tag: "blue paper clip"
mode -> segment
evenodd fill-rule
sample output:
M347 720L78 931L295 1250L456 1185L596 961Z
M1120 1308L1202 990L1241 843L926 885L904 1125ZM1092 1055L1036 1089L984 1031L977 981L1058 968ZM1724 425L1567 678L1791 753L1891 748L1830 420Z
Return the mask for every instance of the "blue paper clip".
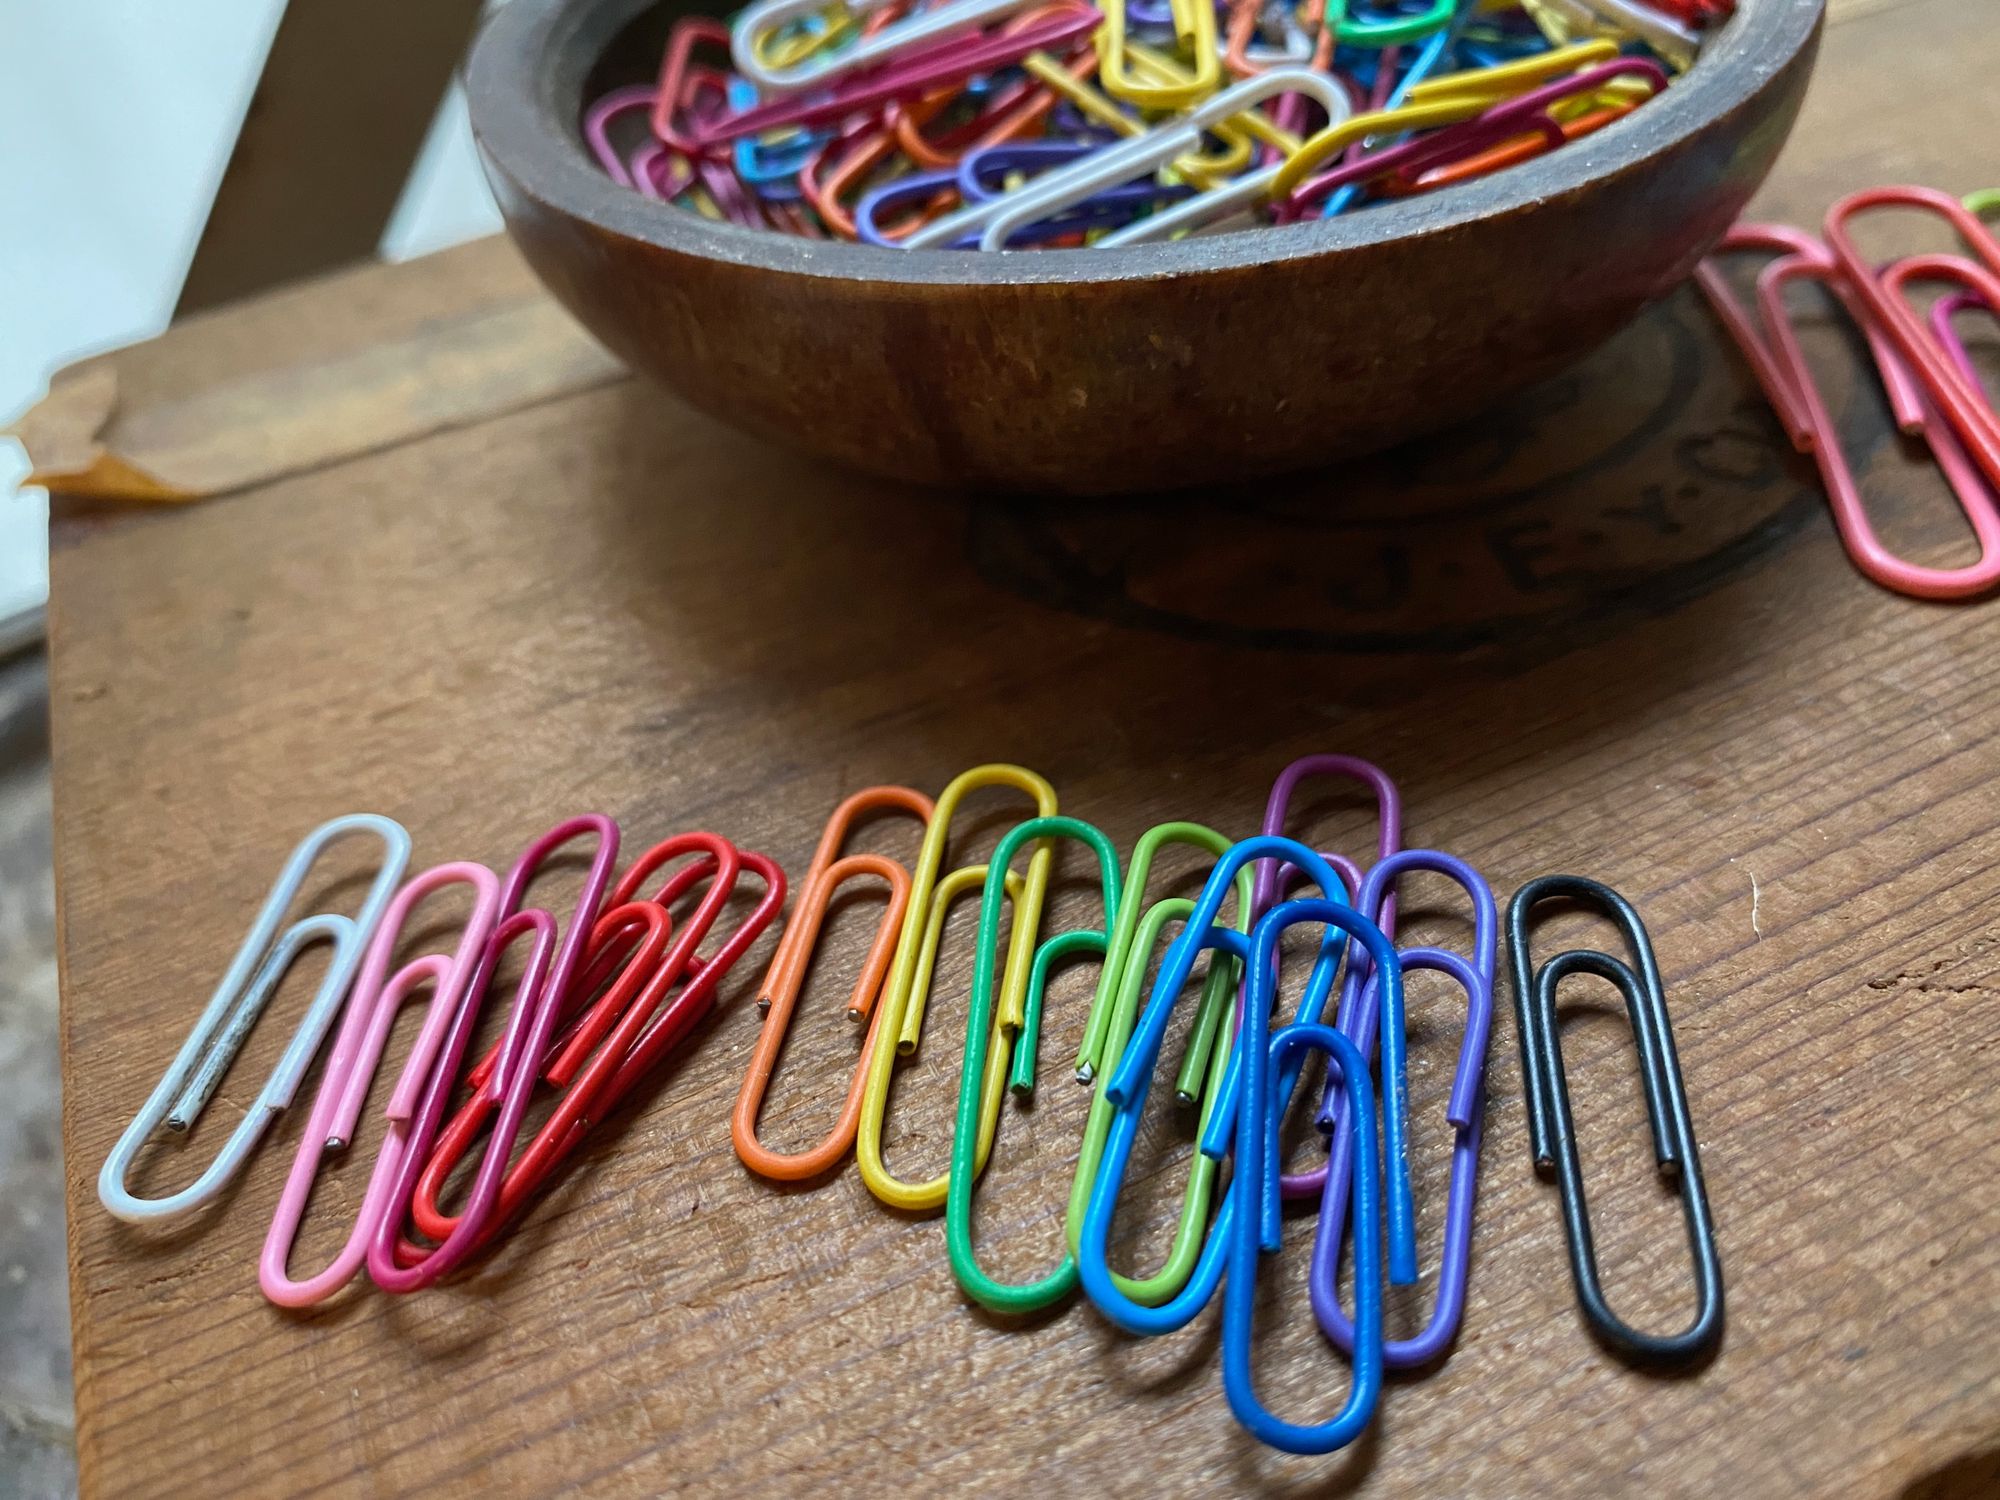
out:
M804 195L796 179L816 150L830 138L825 132L799 130L777 142L761 142L747 135L734 143L734 163L737 176L763 198L773 201L796 201ZM731 78L726 91L732 111L744 112L760 103L756 86L741 78Z
M1256 1221L1241 1213L1229 1227L1229 1271L1223 1309L1223 1367L1226 1396L1236 1417L1254 1437L1295 1454L1326 1454L1352 1441L1370 1422L1380 1393L1384 1346L1380 1187L1375 1145L1374 1094L1362 1049L1341 1030L1321 1024L1296 1024L1270 1038L1268 1017L1276 989L1276 957L1283 930L1300 923L1322 923L1356 938L1367 954L1385 1014L1383 1042L1384 1141L1388 1175L1389 1280L1401 1286L1416 1280L1415 1226L1407 1153L1402 971L1394 945L1371 921L1344 904L1317 897L1284 902L1260 919L1252 935L1236 1054L1244 1059L1240 1104L1236 1119L1236 1181L1249 1183L1256 1199ZM1259 1257L1280 1247L1282 1231L1278 1133L1299 1067L1310 1050L1324 1050L1339 1072L1356 1159L1349 1184L1356 1245L1356 1330L1352 1380L1342 1412L1327 1422L1310 1426L1285 1421L1269 1412L1257 1397L1250 1365Z

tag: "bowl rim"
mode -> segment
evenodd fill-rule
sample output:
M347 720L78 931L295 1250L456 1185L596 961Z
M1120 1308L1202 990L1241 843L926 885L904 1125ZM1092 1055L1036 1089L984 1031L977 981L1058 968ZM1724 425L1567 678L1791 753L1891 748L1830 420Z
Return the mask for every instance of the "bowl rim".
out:
M581 85L610 39L639 15L671 0L512 0L491 13L472 47L464 79L474 137L490 175L501 174L541 203L601 229L656 248L763 270L897 286L1065 286L1159 279L1317 259L1391 241L1443 234L1479 220L1527 209L1618 175L1684 142L1749 101L1806 49L1822 21L1826 0L1745 0L1704 49L1705 57L1644 108L1557 152L1447 189L1374 207L1365 213L1287 227L1107 249L994 253L941 249L898 249L837 240L813 240L703 218L618 185L585 153L578 119L565 119L561 93ZM578 38L588 37L593 51L579 58Z

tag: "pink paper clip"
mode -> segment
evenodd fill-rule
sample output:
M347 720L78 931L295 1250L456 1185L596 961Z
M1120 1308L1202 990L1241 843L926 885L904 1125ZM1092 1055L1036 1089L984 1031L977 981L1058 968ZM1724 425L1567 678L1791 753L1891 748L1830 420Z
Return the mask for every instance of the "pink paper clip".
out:
M2000 488L2000 418L1982 390L1965 379L1902 292L1912 279L1944 276L1992 300L2000 294L2000 244L1989 227L1958 200L1936 190L1914 186L1886 186L1855 193L1835 204L1826 218L1825 233L1828 249L1872 318L1885 330L1990 483ZM1857 215L1882 207L1903 207L1928 213L1950 224L1981 265L1948 257L1914 257L1874 274L1853 240L1851 225Z
M710 16L687 16L674 25L663 59L652 111L652 131L666 146L690 157L698 152L694 140L683 132L675 115L691 105L697 88L689 83L691 57L695 46L704 41L727 52L732 41L728 26ZM697 74L711 73L712 69L701 69Z
M1809 450L1821 474L1840 537L1857 569L1882 586L1923 599L1960 599L1984 593L2000 582L2000 513L1995 497L1951 427L1926 405L1919 427L1977 541L1979 561L1959 568L1938 569L1909 562L1890 551L1873 529L1855 476L1843 453L1840 435L1807 364L1784 303L1784 288L1794 280L1813 280L1831 289L1865 330L1869 324L1868 311L1851 278L1825 258L1789 255L1767 266L1758 279L1759 302L1768 334L1775 407L1793 401ZM1899 357L1885 347L1876 356L1893 372ZM1894 285L1894 269L1886 280Z
M1697 266L1694 279L1745 358L1797 452L1812 453L1812 438L1801 404L1772 353L1757 315L1742 305L1715 260L1719 255L1753 251L1796 256L1831 267L1830 251L1814 236L1787 225L1740 222L1732 228L1711 254ZM1849 301L1850 315L1862 330L1887 393L1898 429L1911 436L1925 437L1930 415L1916 381L1875 323L1862 315Z
M258 1278L266 1297L280 1306L303 1307L318 1303L345 1285L362 1265L377 1220L384 1215L400 1166L417 1095L430 1075L447 1025L470 993L494 928L499 906L499 881L487 867L467 861L435 866L407 882L395 896L373 938L351 995L306 1127L263 1246ZM434 987L426 1018L389 1103L389 1130L377 1154L360 1210L345 1245L326 1268L302 1281L289 1278L288 1260L323 1157L350 1145L391 1028L401 1004L426 982ZM389 966L410 912L427 895L450 884L471 885L475 901L454 954L417 958L389 977Z

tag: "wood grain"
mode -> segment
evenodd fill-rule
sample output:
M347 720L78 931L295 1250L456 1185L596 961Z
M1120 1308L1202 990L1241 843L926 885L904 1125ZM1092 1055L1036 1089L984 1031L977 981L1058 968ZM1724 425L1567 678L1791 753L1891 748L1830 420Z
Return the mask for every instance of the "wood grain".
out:
M1875 591L1847 567L1815 491L1697 305L1676 296L1582 370L1441 441L1313 480L1094 508L935 496L826 473L623 381L337 461L170 515L58 514L51 618L68 1195L82 1482L88 1495L759 1494L904 1483L939 1489L1427 1496L1986 1495L2000 1471L2000 1148L1991 1081L2000 1024L1996 606L1931 607ZM979 759L1029 763L1122 845L1170 815L1247 832L1283 762L1328 747L1370 755L1402 781L1413 841L1463 852L1503 891L1553 868L1603 877L1641 905L1663 964L1728 1279L1730 1326L1722 1356L1696 1379L1647 1379L1602 1358L1575 1317L1553 1194L1527 1163L1511 1018L1497 1033L1466 1331L1442 1372L1392 1384L1371 1437L1331 1461L1284 1460L1237 1431L1216 1384L1213 1320L1145 1347L1114 1337L1087 1307L1003 1328L956 1294L936 1223L884 1212L850 1173L805 1192L771 1187L735 1163L726 1121L756 1030L747 967L698 1046L604 1133L501 1251L455 1285L404 1303L354 1289L312 1317L281 1314L257 1294L253 1260L305 1112L295 1110L214 1214L166 1234L120 1227L94 1201L96 1167L177 1043L291 842L324 816L366 806L410 825L421 858L503 861L561 814L601 807L624 820L633 849L682 827L713 827L800 870L837 796L881 779L932 790ZM1923 0L1835 17L1808 113L1765 203L1797 218L1890 169L1959 190L2000 178L1991 90L2000 44L1983 0ZM210 318L131 356L130 391L224 382L278 362L323 363L515 293L518 268L491 246L453 262L358 274ZM1565 1039L1611 1291L1621 1309L1665 1324L1687 1305L1673 1201L1650 1176L1625 1029L1584 991ZM999 1269L1026 1273L1052 1254L1083 1095L1061 1077L1090 974L1064 979L1035 1107L1009 1109L978 1232ZM1963 545L1826 329L1811 344L1894 539L1933 560ZM821 965L773 1095L772 1139L816 1139L852 1066L839 974ZM943 1162L967 967L961 920L925 1045L898 1088L890 1158L915 1170ZM1264 1390L1288 1414L1330 1412L1346 1376L1302 1311L1303 1221L1271 1276ZM1413 1070L1427 1255L1440 1213L1452 1003L1419 988ZM301 1256L327 1252L357 1198L372 1133L320 1191ZM1134 1234L1158 1248L1181 1134L1161 1120ZM1360 814L1337 797L1307 806L1301 828L1351 845ZM281 1041L267 1024L222 1096L240 1109ZM1442 898L1420 884L1412 934L1463 935ZM141 1180L187 1180L163 1148Z

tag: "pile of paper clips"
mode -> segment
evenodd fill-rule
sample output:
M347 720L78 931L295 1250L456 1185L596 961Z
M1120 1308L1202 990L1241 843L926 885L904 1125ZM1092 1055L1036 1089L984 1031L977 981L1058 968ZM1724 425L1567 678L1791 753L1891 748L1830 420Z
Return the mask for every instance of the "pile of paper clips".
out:
M830 1179L851 1148L874 1195L901 1210L943 1210L949 1265L967 1297L1001 1313L1047 1309L1080 1290L1120 1330L1154 1336L1186 1326L1222 1291L1223 1380L1231 1410L1259 1438L1294 1453L1329 1453L1371 1422L1386 1370L1435 1366L1453 1347L1466 1304L1499 932L1497 903L1481 874L1451 853L1405 848L1399 791L1378 767L1347 755L1299 759L1276 778L1259 834L1236 842L1196 822L1167 822L1140 836L1125 862L1103 831L1062 813L1050 782L1019 765L982 765L957 776L935 801L907 787L874 787L844 800L826 826L759 992L765 1015L729 1128L743 1163L776 1180ZM188 1040L103 1164L98 1193L110 1212L134 1223L180 1216L216 1198L285 1108L330 1034L333 1048L261 1253L259 1283L273 1303L303 1308L333 1295L360 1271L392 1294L428 1287L492 1244L573 1158L587 1132L640 1088L713 1008L718 987L783 906L787 881L773 861L704 832L657 843L617 875L619 828L602 814L570 818L532 842L503 880L478 863L446 862L405 881L410 837L390 819L357 813L326 823L296 848ZM1684 1364L1713 1352L1722 1332L1722 1285L1693 1131L1656 960L1636 910L1595 881L1554 875L1524 885L1507 913L1534 1157L1559 1180L1574 1279L1586 1322L1603 1345L1630 1360ZM1598 1280L1555 1019L1558 984L1580 972L1614 983L1629 1007L1660 1169L1681 1195L1700 1306L1682 1333L1649 1335L1611 1312ZM1045 993L1055 965L1074 958L1100 965L1074 1075L1095 1090L1078 1150L1061 1260L1031 1281L1003 1282L985 1269L973 1233L974 1192L1002 1127L1005 1098L1035 1089ZM856 1070L834 1128L812 1149L780 1154L758 1141L758 1119L829 909L845 884L879 881L887 899L846 1008L867 1025ZM1446 1111L1454 1141L1434 1309L1420 1333L1396 1339L1385 1330L1385 1287L1419 1280L1408 1142L1404 974L1440 972L1465 993L1466 1021ZM977 892L980 906L948 1171L925 1182L899 1178L884 1157L884 1121L895 1066L918 1046L949 909ZM1323 1424L1293 1424L1266 1410L1251 1381L1251 1326L1261 1259L1280 1248L1285 1200L1318 1205L1309 1283L1316 1322L1353 1368L1344 1409ZM188 1131L295 959L320 941L333 953L305 1016L255 1103L193 1184L164 1197L139 1198L126 1185L139 1151L157 1131ZM1112 1267L1112 1226L1173 1014L1191 987L1200 993L1173 1087L1200 1123L1178 1223L1163 1265L1147 1274ZM399 1006L426 988L431 996L419 1035L386 1104L387 1128L345 1245L324 1270L295 1279L291 1250L321 1165L352 1142ZM1319 851L1283 834L1296 789L1310 776L1356 781L1376 800L1380 833L1372 863ZM1425 870L1461 888L1472 914L1469 951L1396 946L1398 877ZM375 837L383 854L359 914L316 913L279 928L313 868L337 839ZM1630 960L1574 949L1532 967L1529 914L1551 899L1590 905L1621 928ZM966 796L986 787L1023 792L1035 813L1002 836L988 861L945 871L953 824ZM1327 1158L1296 1174L1283 1170L1280 1127L1312 1052L1329 1059L1319 1117ZM1062 848L1081 848L1096 871L1101 923L1043 934ZM426 899L452 885L469 889L472 908L453 949L391 965ZM564 846L587 838L595 850L568 923L525 903L530 885ZM860 819L907 813L925 830L913 871L882 854L841 852ZM468 1068L468 1053L505 954L519 943L525 958L498 1044ZM1321 933L1291 1021L1274 1027L1286 930L1305 924ZM1198 896L1145 900L1158 855L1176 844L1211 862ZM764 887L746 916L722 933L716 923L746 874ZM522 1144L531 1096L553 1090L547 1121ZM487 1141L468 1187L449 1186L482 1132ZM1342 1253L1354 1257L1354 1310L1338 1292Z
M1856 192L1836 203L1826 218L1823 241L1790 226L1744 223L1734 227L1717 251L1775 253L1757 280L1758 317L1740 305L1719 266L1712 261L1699 268L1698 282L1745 355L1793 445L1813 458L1821 475L1839 534L1855 566L1868 578L1894 591L1930 599L1961 599L1988 593L2000 584L2000 415L1956 324L1965 313L2000 316L2000 241L1982 216L2000 211L2000 189L1973 194L1962 201L1925 187L1889 186ZM1805 359L1786 301L1787 288L1799 281L1817 282L1829 290L1862 332L1899 430L1925 446L1943 472L1978 545L1978 560L1952 569L1927 566L1900 557L1883 542L1869 516L1835 421ZM1936 216L1955 232L1968 254L1920 254L1884 263L1873 262L1856 243L1853 224L1862 215L1898 208ZM1929 282L1949 289L1920 314L1910 297L1914 288Z
M1100 7L1082 0L756 0L727 24L697 15L672 28L657 83L616 89L587 108L582 132L606 172L623 185L716 220L796 234L923 249L1137 244L1196 232L1330 217L1363 203L1434 190L1516 164L1607 126L1655 95L1695 61L1705 28L1729 16L1735 0L1108 0ZM729 68L696 60L702 46L728 53Z

